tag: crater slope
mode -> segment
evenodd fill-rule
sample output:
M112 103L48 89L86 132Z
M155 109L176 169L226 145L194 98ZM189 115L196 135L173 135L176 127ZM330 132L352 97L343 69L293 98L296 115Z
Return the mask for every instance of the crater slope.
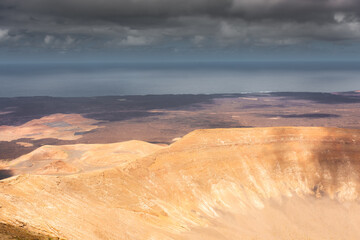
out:
M152 144L141 141L131 140L131 141L109 144L87 144L59 145L55 146L47 145L41 147L12 161L8 165L8 169L12 171L12 173L16 175L30 173L28 174L51 175L64 175L91 171L115 167L125 165L137 159L148 155L165 147L156 144Z
M40 175L28 174L11 177L0 182L0 222L23 227L29 230L67 239L267 239L360 239L360 231L358 225L360 218L359 192L360 162L360 131L351 129L325 128L301 128L285 127L280 128L226 129L200 130L192 132L170 146L156 151L145 157L109 168L67 175Z

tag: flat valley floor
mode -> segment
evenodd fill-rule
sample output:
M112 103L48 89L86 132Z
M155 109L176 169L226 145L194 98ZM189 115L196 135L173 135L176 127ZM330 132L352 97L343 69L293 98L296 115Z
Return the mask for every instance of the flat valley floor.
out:
M360 92L328 93L306 93L284 92L280 93L189 95L160 95L92 97L74 98L34 97L0 98L0 157L0 161L8 161L30 152L43 145L59 145L85 143L112 143L130 140L140 140L152 143L163 144L170 144L195 129L261 127L288 126L312 126L354 128L360 128Z

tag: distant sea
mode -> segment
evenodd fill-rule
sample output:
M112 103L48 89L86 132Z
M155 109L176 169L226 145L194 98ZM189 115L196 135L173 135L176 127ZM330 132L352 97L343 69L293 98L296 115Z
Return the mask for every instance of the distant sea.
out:
M268 62L236 63L230 63L121 63L45 64L0 64L0 97L33 96L52 96L71 97L117 95L173 94L200 94L223 93L263 92L282 92L286 91L295 92L332 92L360 90L360 62Z

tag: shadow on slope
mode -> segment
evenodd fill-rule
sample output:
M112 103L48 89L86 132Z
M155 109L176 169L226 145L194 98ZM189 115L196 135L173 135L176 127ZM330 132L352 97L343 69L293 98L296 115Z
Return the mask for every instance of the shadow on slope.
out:
M12 176L13 176L13 174L11 170L1 169L0 170L0 180L8 178Z
M0 223L0 239L4 240L11 239L31 240L59 240L59 238L53 237L48 236L32 232L29 231L21 227L18 227L2 223Z

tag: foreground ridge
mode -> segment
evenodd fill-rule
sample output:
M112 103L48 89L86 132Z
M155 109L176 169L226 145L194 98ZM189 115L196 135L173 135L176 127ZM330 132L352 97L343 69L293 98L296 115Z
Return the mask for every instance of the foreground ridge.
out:
M0 182L0 222L15 225L22 224L31 230L69 239L289 239L359 239L360 235L357 224L360 220L359 214L360 160L360 130L333 128L281 127L275 128L221 129L197 130L190 133L168 147L154 148L142 157L136 157L132 160L103 169L65 174L34 174L29 170L26 175L13 176ZM25 156L14 165L29 161ZM119 158L127 151L123 149L115 159ZM62 161L67 164L69 157L63 157ZM108 161L105 154L102 161Z

